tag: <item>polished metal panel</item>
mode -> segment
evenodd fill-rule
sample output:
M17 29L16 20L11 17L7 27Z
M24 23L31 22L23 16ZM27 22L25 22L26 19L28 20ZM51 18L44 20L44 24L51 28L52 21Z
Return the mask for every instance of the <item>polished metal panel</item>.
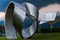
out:
M8 37L8 34L12 36L13 35L16 34L16 31L15 30L16 29L17 31L21 35L21 37L23 37L25 39L31 37L35 32L37 28L37 26L36 26L36 15L37 15L37 8L35 6L29 3L27 3L26 4L24 3L24 4L20 4L15 2L10 2L6 11L6 15L5 15L5 32L6 32L6 35ZM28 5L30 5L29 7ZM27 25L27 24L29 24ZM26 27L28 27L26 28ZM14 28L15 28L15 29ZM11 32L10 32L11 31ZM10 33L10 34L9 33Z
M16 37L16 30L19 32L19 35L21 31L21 28L23 23L26 15L26 9L24 5L15 2L11 2L8 5L7 9L6 9L6 14L5 14L5 32L6 32L7 39L16 39L17 37ZM17 29L15 30L15 29Z
M36 21L37 15L37 9L33 4L27 3L23 3L25 6L27 10L27 18L30 18L30 21L32 22L28 23L32 25L28 26L29 27L25 29L25 27L22 31L22 33L23 37L27 38L34 34L37 28L37 21L36 23L37 19ZM34 21L34 22L33 23L33 21Z
M38 24L40 24L50 21L55 21L57 14L57 12L48 12L44 13L39 13L39 16L38 21L40 21L40 23Z
M27 2L23 3L25 5L28 12L27 14L29 14L36 18L37 18L37 13L38 15L37 10L38 12L37 7L30 3L25 3Z

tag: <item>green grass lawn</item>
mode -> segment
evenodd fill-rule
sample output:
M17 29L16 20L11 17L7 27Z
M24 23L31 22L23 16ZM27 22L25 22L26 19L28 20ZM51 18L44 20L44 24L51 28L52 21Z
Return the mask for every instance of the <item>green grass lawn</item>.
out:
M44 40L60 40L60 33L39 33L37 34L36 34L30 38L33 39L33 38L39 40L37 39Z
M27 40L40 40L38 39L43 40L60 40L60 33L37 33L30 38ZM6 37L0 37L0 40L7 40ZM19 36L17 36L17 40L21 40L23 39Z

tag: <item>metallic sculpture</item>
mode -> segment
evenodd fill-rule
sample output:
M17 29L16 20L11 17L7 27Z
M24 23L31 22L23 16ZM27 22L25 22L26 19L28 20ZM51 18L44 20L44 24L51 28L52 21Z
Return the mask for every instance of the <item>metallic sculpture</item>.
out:
M16 38L16 31L15 31L15 28L17 31L21 35L21 37L23 37L25 39L28 38L33 35L35 32L37 27L36 25L36 21L35 19L37 14L36 13L37 11L36 10L37 8L33 5L29 3L20 4L15 2L10 2L6 11L6 15L5 15L5 32L6 32L6 35L8 39L10 38L10 39L13 39ZM25 25L26 22L25 22L25 20L30 20L31 19L31 21L29 23L27 21L28 25L27 24ZM25 27L27 26L28 28ZM28 7L27 5L29 5ZM14 38L13 38L14 35ZM29 9L27 10L27 9ZM26 19L26 18L28 18ZM33 22L33 21L35 21ZM35 9L34 9L35 8ZM33 9L34 9L34 10ZM31 21L32 21L32 22ZM10 37L11 37L11 38Z
M10 2L6 10L5 19L5 29L6 35L8 39L16 39L16 31L17 31L22 38L26 39L30 37L35 33L38 26L38 24L41 24L49 21L54 21L57 15L58 17L60 14L57 14L57 12L46 13L48 14L44 13L38 14L37 8L33 5L29 3L25 3L21 4L14 2ZM39 21L39 23L37 22ZM16 29L17 30L15 30L15 29Z
M22 34L24 38L27 38L33 35L35 32L37 28L37 24L36 26L37 22L36 23L37 19L36 21L37 13L37 8L33 5L29 3L23 3L25 6L27 10L27 15L26 15L28 19L29 17L31 22L29 23L27 24L29 24L28 28L25 29L25 27L22 31Z
M50 12L46 13L43 13L39 14L39 22L40 20L39 24L42 24L47 22L51 25L50 30L51 28L51 32L57 31L55 30L57 29L53 26L58 22L60 22L60 17L59 19L60 13L58 12ZM57 28L58 28L58 27L57 26Z
M39 25L40 24L50 21L54 21L56 17L57 13L58 12L50 12L46 13L39 13L38 20L39 21L40 21Z

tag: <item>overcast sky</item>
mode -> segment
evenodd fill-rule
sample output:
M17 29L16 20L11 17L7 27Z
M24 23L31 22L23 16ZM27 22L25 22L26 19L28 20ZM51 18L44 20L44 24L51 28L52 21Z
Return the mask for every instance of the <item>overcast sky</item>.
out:
M4 21L5 13L6 12L0 12L0 21Z

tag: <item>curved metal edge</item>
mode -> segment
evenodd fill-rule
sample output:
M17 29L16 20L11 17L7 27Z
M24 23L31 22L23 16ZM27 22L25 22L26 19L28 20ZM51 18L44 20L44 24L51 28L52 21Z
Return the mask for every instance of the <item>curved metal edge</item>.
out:
M8 27L6 25L9 25L8 23L6 24L6 19L4 20L5 34L6 34L7 39L17 39L17 37L16 36L18 36L16 35L16 31L14 27L11 26L8 26ZM12 3L14 2L12 1L8 5L5 12L7 12L8 7ZM5 14L5 18L6 18L6 14ZM11 22L10 23L11 23ZM12 24L11 25L12 25Z
M30 38L31 36L33 36L35 33L37 28L37 20L36 19L37 18L37 8L33 5L29 3L23 3L25 6L27 10L27 15L26 16L29 18L30 16L34 20L36 21L32 25L30 25L30 27L27 28L27 29L24 29L22 30L22 34L24 39ZM31 7L31 6L33 6ZM29 31L28 31L29 30ZM34 30L34 31L33 30ZM33 32L32 32L33 31ZM23 35L24 34L24 35Z
M12 1L8 5L6 10L6 14L5 14L5 22L4 23L5 24L5 32L6 32L7 39L10 39L10 38L8 38L8 35L7 34L9 34L9 33L7 33L7 30L9 32L9 29L8 28L9 28L9 25L12 28L12 30L16 31L17 30L21 37L23 38L22 34L21 34L21 30L22 28L21 27L22 27L22 25L20 25L22 23L23 24L26 15L26 9L25 6L23 4L20 4ZM22 17L21 14L20 14L21 12L20 11L22 10L22 11L25 11L23 13L25 12L25 14L22 14ZM22 6L24 9L23 10L21 9ZM10 34L11 37L14 34L12 33L12 35ZM12 7L9 9L10 6ZM11 11L9 12L9 10ZM16 19L15 21L14 19ZM19 22L21 22L20 24ZM20 21L18 22L18 21ZM17 23L15 24L15 23ZM16 25L18 25L16 26ZM11 29L10 30L11 31ZM15 30L15 29L17 29ZM19 9L20 9L20 10ZM20 12L20 13L19 12ZM10 14L9 14L10 13ZM23 16L24 16L24 17ZM13 20L13 21L12 20ZM21 27L20 27L21 26ZM12 31L13 32L13 31ZM16 34L16 33L15 34Z
M36 16L37 12L37 7L34 5L30 3L26 2L22 3L24 4L27 10L27 14L31 15L32 16L35 18L37 18L37 14Z

